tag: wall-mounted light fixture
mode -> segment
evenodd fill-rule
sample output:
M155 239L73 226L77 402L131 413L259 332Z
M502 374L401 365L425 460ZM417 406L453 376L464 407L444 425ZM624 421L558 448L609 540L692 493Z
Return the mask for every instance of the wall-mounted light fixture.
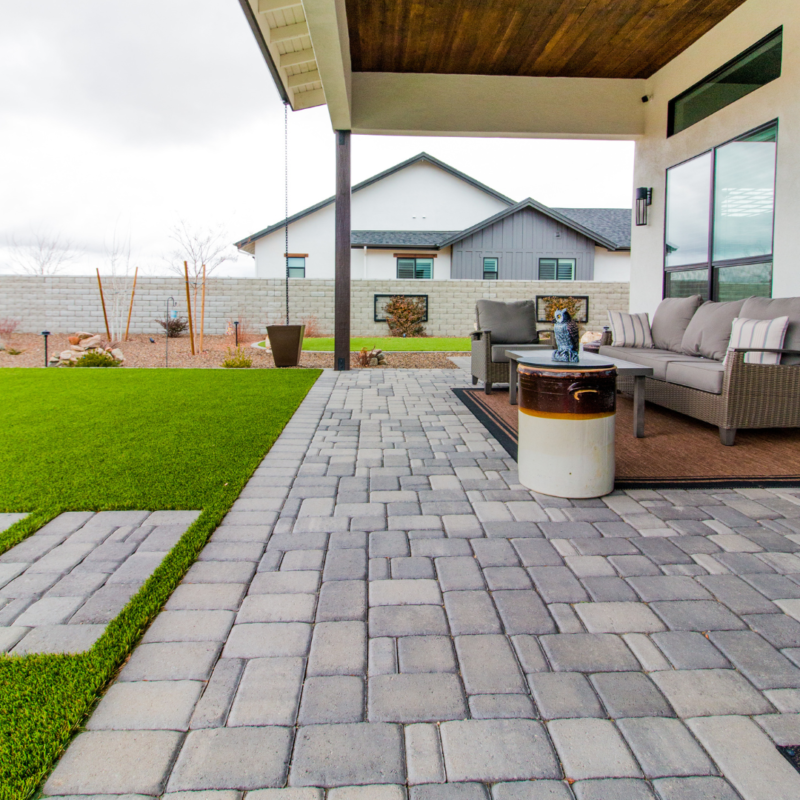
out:
M635 224L638 226L646 226L648 223L648 213L647 208L652 204L652 188L641 187L636 189L636 219Z

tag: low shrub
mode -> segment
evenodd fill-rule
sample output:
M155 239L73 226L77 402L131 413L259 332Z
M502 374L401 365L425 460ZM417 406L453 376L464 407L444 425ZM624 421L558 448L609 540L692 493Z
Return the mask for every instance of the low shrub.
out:
M249 354L244 348L240 347L233 348L229 347L227 350L228 356L222 363L222 367L230 369L235 369L248 368L252 367L252 359Z
M181 336L189 328L188 318L175 317L177 318L159 319L154 320L166 331L167 336L170 338L176 338Z
M11 318L0 318L0 350L6 349L9 353L11 351L9 345L14 333L19 325L21 321ZM10 353L13 355L16 353Z
M360 350L358 357L359 361L359 366L363 368L367 368L370 366L370 362L373 358L377 360L382 351L374 349L369 349L365 347Z
M94 350L88 351L74 362L69 363L73 367L118 367L122 365L111 355L101 351Z
M317 338L323 335L319 322L315 316L308 316L303 319L302 322L305 326L304 336L310 338Z
M6 351L8 354L14 356L19 355L25 352L26 351L16 349L14 348L7 348Z
M400 295L392 297L385 307L385 313L391 336L400 337L421 337L426 335L422 321L425 317L426 311L425 304L422 298L412 298Z

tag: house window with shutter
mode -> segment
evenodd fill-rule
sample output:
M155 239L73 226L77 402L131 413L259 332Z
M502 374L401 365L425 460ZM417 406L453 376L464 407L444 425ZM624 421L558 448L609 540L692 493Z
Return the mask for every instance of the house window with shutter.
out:
M305 278L305 257L293 256L287 257L288 275L289 278Z
M571 281L575 280L575 275L576 259L539 258L539 280L548 281Z
M483 280L498 280L498 263L499 259L495 257L483 258Z
M409 280L432 279L433 267L433 258L403 258L401 257L397 259L397 278L403 280Z

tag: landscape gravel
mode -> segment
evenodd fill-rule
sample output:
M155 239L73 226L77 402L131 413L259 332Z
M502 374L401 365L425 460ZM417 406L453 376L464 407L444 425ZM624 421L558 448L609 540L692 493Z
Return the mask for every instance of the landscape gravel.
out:
M169 339L169 368L219 368L227 356L227 350L235 345L231 336L205 336L203 352L192 357L189 336ZM150 342L150 336L145 334L135 334L126 342L118 343L125 357L124 368L138 367L144 368L165 367L165 341L163 335L153 335L154 343ZM450 356L461 356L465 353L425 352L388 352L384 364L369 369L458 369L456 365L449 360ZM19 355L12 355L0 350L0 367L41 367L44 363L44 338L36 334L19 334L14 337L13 348L22 351ZM300 368L334 368L334 352L302 352ZM250 342L240 342L247 354L251 356L254 368L274 368L274 363L271 353L263 348L250 347ZM68 334L53 334L48 339L48 353L56 353L69 348ZM351 368L359 368L359 355L355 351L351 356Z

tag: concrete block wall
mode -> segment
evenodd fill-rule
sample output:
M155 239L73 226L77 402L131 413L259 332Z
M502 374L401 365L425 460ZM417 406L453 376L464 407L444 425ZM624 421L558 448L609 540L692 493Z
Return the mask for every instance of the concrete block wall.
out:
M429 307L428 335L438 336L464 336L474 329L475 301L480 298L507 300L532 299L538 294L589 295L590 302L588 330L599 330L607 323L607 310L628 311L629 287L628 283L451 280L441 281L354 280L351 285L352 299L351 329L354 336L382 336L388 332L386 323L374 323L374 294L427 294ZM10 317L20 320L20 331L65 333L80 330L103 332L104 324L96 278L87 276L58 276L45 278L30 276L2 275L0 279L0 318ZM262 333L266 324L283 322L285 281L274 279L220 278L210 280L207 287L205 332L209 335L223 334L230 320L241 319ZM155 319L164 317L167 297L175 297L180 316L187 314L184 282L176 278L139 276L131 321L131 333L162 333ZM291 322L299 322L314 316L322 333L332 335L334 324L334 281L309 279L290 281ZM128 296L120 300L126 318ZM112 302L106 289L107 305Z

